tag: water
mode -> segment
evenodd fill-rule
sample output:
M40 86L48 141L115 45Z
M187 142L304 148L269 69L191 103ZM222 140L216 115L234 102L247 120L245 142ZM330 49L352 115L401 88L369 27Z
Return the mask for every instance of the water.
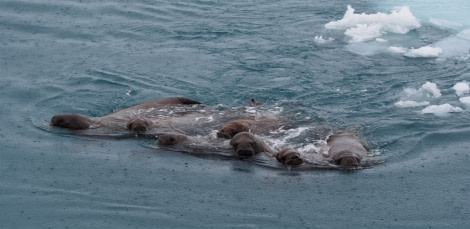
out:
M1 127L0 194L0 228L128 228L211 227L402 228L464 228L468 221L470 199L469 160L470 136L468 86L470 79L469 58L470 48L469 25L466 16L470 5L465 1L381 1L254 1L58 1L0 1ZM383 163L361 170L349 172L333 170L290 170L228 158L199 157L152 146L148 141L139 139L91 138L75 136L59 130L39 128L56 113L71 112L92 116L101 116L121 108L155 98L178 95L187 96L212 105L243 107L252 96L262 102L267 109L282 110L282 114L293 119L299 128L319 123L333 127L357 130L370 144ZM365 14L368 19L340 28L326 27L328 23L341 21L349 6L357 14ZM390 17L393 8L406 5L410 13L402 22Z

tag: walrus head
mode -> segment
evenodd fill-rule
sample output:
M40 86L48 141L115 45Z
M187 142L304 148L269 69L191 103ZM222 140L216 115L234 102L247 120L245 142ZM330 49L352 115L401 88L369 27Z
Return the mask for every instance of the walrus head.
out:
M158 144L161 145L175 145L184 142L189 141L190 139L189 137L185 135L175 134L166 134L158 137Z
M148 130L152 123L149 119L141 117L137 118L136 118L129 120L126 126L129 131L136 132L144 132Z
M303 163L303 159L301 157L300 159L300 154L296 151L287 147L276 154L276 159L280 162L287 165L299 165Z
M344 150L340 152L339 152L334 159L334 162L338 165L342 167L356 167L360 165L361 158L357 156L352 152L348 150Z
M240 132L245 132L249 131L249 130L248 126L238 121L231 121L227 123L226 123L220 127L219 131L217 133L217 138L221 138L230 139Z
M76 114L59 114L54 116L53 116L50 123L51 126L55 126L62 127L70 129L79 130L87 129L89 128L91 124L91 120L88 118L84 116Z
M250 133L246 132L242 132L237 134L231 139L230 144L235 150L238 155L243 156L252 156L260 152L261 152L259 144L255 136L254 136Z

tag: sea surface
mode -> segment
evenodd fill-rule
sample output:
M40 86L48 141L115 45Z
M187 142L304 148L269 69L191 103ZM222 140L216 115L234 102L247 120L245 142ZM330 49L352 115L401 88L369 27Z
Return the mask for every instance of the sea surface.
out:
M470 222L470 21L468 15L470 4L467 0L425 1L349 1L251 0L229 1L173 1L1 0L0 5L0 228L466 228ZM59 113L77 113L89 116L99 116L152 99L170 96L186 96L216 107L244 109L251 98L261 101L263 109L273 110L293 121L298 143L307 148L312 137L304 134L305 127L321 124L336 129L355 130L371 147L373 156L379 163L358 170L316 169L300 170L273 163L267 166L235 158L201 157L157 146L155 140L135 138L82 137L47 125L51 117Z

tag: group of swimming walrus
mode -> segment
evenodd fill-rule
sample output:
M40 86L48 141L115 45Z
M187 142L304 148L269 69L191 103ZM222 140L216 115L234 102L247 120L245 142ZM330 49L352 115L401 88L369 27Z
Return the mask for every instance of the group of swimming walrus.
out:
M208 117L205 113L191 112L183 113L178 115L173 111L181 108L200 105L199 101L184 97L170 97L150 101L126 108L101 117L88 117L77 114L59 114L52 117L49 125L75 130L83 130L101 128L119 127L130 133L147 133L154 129L158 129L161 134L157 136L159 145L171 146L191 142L193 138L194 125L189 124ZM230 139L229 143L237 155L241 157L250 157L256 154L264 152L269 156L277 159L280 163L288 165L301 165L304 160L299 152L291 148L284 148L276 152L258 135L286 126L282 119L271 116L245 114L228 120L217 127L216 138ZM369 148L357 135L347 131L337 131L326 139L329 152L323 156L333 164L343 168L359 167L363 158L367 155ZM165 111L168 115L150 115L156 108Z

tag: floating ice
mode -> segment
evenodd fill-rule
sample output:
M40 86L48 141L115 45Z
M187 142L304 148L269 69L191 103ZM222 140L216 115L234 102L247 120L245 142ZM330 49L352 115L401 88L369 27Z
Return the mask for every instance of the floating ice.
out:
M425 106L429 105L429 103L428 101L424 101L420 102L411 100L406 100L404 101L399 101L395 103L395 106L402 107L414 107Z
M466 96L468 97L463 97L459 98L459 101L465 105L465 106L470 107L470 96Z
M468 59L468 58L470 51L470 29L467 29L462 31L455 35L451 36L450 36L434 44L434 46L436 46L441 47L443 51L442 58L446 58L459 57L463 59Z
M410 57L420 57L424 58L431 57L438 57L443 51L441 48L437 47L426 46L416 49L413 48L409 49L403 47L399 47L391 46L390 48L389 46L389 51L395 53L401 53L405 56Z
M389 51L395 53L405 53L409 50L408 49L403 47L399 47L391 46L390 48L389 46Z
M437 57L442 53L442 49L438 47L425 46L417 49L411 48L413 49L408 50L408 52L404 53L405 56L410 57Z
M382 30L382 26L378 24L369 24L371 25L365 24L357 24L356 27L346 30L345 35L352 37L351 42L355 43L356 42L362 42L366 41L373 40L379 37L383 34Z
M437 98L441 96L442 95L436 84L431 82L425 82L421 87L417 89L413 88L405 88L403 92L403 94L401 100L395 103L394 105L400 107L412 107L425 106L429 105L429 103L428 99L433 98Z
M431 82L427 82L421 86L422 87L420 88L426 92L430 93L433 97L440 97L442 95L436 84Z
M468 20L468 14L470 11L470 5L468 0L416 0L411 1L409 0L383 0L381 1L374 1L374 2L378 9L388 9L391 7L399 5L406 5L410 7L413 11L414 15L422 21L428 21L436 25L444 27L449 28L457 29L461 27L468 27L470 24L470 20Z
M417 99L434 98L440 97L442 95L436 84L432 82L425 82L419 89L409 88L405 88L404 91L406 97L411 98Z
M453 87L453 88L458 96L461 96L466 93L470 92L470 88L467 82L463 81L463 82L456 83Z
M450 113L456 113L464 111L459 107L455 107L447 103L444 104L440 105L432 105L428 106L421 111L424 114L434 114L438 116L445 116L449 114Z
M456 29L461 27L464 25L458 22L442 19L430 18L429 21L433 24L437 26L443 27Z
M376 41L379 42L387 42L387 40L382 38L376 38Z
M410 11L409 7L405 6L395 8L388 14L379 12L375 14L355 14L353 8L348 4L347 10L344 16L341 20L329 22L324 26L328 29L341 29L346 30L345 34L351 37L351 42L361 42L373 40L385 34L390 33L405 34L412 30L420 27L421 26L417 18Z
M319 44L324 44L334 40L333 38L324 39L323 36L315 36L314 41Z

